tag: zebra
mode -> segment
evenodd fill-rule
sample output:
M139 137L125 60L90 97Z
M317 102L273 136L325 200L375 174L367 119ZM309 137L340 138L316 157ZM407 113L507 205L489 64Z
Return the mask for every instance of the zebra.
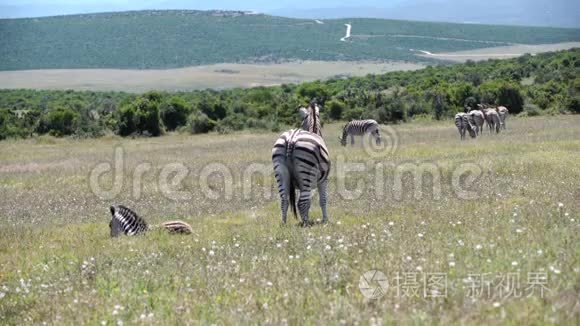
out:
M479 110L472 110L467 114L471 116L469 117L472 121L475 128L475 131L476 135L481 135L483 130L483 126L485 121L485 117L483 112Z
M504 106L500 106L496 109L499 115L501 127L502 129L506 130L506 120L509 114L509 110Z
M302 118L302 124L301 129L303 130L310 131L310 126L314 126L313 130L317 131L315 133L322 137L321 128L322 128L320 118L320 109L316 103L312 101L307 108L301 107L299 108L299 112ZM315 112L315 114L310 114L310 112Z
M501 124L500 118L498 113L495 109L489 108L484 107L482 104L478 104L478 106L479 110L483 113L486 121L489 128L489 132L492 134L495 128L496 133L499 133Z
M461 141L462 140L464 140L466 131L468 131L471 138L476 138L475 127L472 120L471 119L469 114L462 112L455 114L455 124L459 132Z
M143 218L139 216L132 210L122 205L110 205L110 210L112 217L109 225L111 237L116 237L123 234L131 236L141 234L151 229L152 229ZM192 227L188 224L182 221L168 221L162 223L158 226L167 230L171 233L176 233L191 234L193 231Z
M319 192L319 203L323 214L322 222L326 223L328 219L326 207L328 179L331 165L328 150L320 132L319 113L315 106L311 105L308 112L309 130L292 129L281 134L275 143L272 150L272 160L281 203L282 223L286 223L289 204L296 219L297 215L296 210L296 190L299 190L298 208L301 218L301 225L306 226L310 225L308 214L311 203L311 190L318 188Z
M346 146L346 140L348 135L350 135L351 141L351 145L354 145L354 135L360 135L371 134L375 141L378 146L381 142L381 138L379 130L379 124L374 120L371 119L367 120L353 120L346 124L343 128L342 136L339 139L342 146Z

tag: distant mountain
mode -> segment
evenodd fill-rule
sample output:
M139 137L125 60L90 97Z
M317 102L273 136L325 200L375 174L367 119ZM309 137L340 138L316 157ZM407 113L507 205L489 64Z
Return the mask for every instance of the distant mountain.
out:
M328 19L357 17L447 22L460 23L478 23L483 24L537 26L568 27L576 28L580 27L580 0L557 0L553 1L537 0L492 0L482 1L467 0L463 1L451 0L407 0L409 1L391 3L385 2L380 8L360 7L349 7L306 9L280 9L269 12L271 14L296 18L324 18Z
M415 49L433 52L459 51L497 46L513 43L535 44L580 41L580 29L569 29L418 22L376 19L342 19L317 21L310 19L293 19L239 11L196 11L180 10L164 11L156 10L93 14L22 19L0 19L0 70L48 69L59 68L136 68L140 69L171 68L220 63L275 62L291 60L382 60L435 61L417 56ZM347 23L352 24L352 36L344 41Z

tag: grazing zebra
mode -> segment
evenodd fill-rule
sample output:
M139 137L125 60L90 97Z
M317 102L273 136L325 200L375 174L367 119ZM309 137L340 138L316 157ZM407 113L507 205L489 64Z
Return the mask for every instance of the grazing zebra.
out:
M467 130L472 138L476 138L475 127L472 120L470 119L470 115L466 113L460 112L462 113L457 113L455 116L455 124L459 132L461 141L465 139L465 137L466 132Z
M483 112L479 110L472 110L468 113L470 116L470 118L473 123L475 130L476 135L481 135L483 130L483 126L485 121L485 117Z
M302 118L302 125L301 129L304 130L313 132L317 134L322 137L321 128L321 122L319 117L320 115L320 110L318 106L312 101L309 105L308 109L301 107L299 109L300 114ZM311 131L310 126L313 126L313 131ZM310 112L315 112L315 114L310 114Z
M323 217L322 222L326 223L328 219L326 207L328 178L331 164L328 151L324 141L320 135L318 111L311 104L309 115L309 130L292 129L282 134L275 143L272 150L272 160L281 202L282 222L286 224L288 205L292 207L293 214L296 218L296 188L299 192L298 207L303 226L310 225L308 214L311 202L311 190L318 188L319 192L319 201Z
M509 110L504 106L500 106L496 108L499 115L501 127L502 129L506 130L506 121L507 117L509 114Z
M351 145L354 145L354 135L360 135L371 134L375 140L378 146L381 142L381 138L378 123L374 120L368 119L370 120L353 120L346 124L343 128L342 137L339 137L342 146L346 146L346 140L348 135L350 135L351 141Z
M114 205L110 207L112 218L109 224L111 237L116 237L122 234L129 235L135 235L143 233L151 229L151 228L143 218L139 216L132 210L122 205ZM177 233L192 234L192 227L187 223L180 221L167 221L158 226L164 228L171 233Z

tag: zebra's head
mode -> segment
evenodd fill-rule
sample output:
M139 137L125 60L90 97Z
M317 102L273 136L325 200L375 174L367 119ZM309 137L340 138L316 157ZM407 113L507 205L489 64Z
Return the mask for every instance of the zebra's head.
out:
M110 211L112 216L111 220L109 224L111 237L116 237L123 234L130 235L135 235L144 232L148 229L148 226L144 219L140 217L134 212L128 208L122 205L114 205L110 207Z

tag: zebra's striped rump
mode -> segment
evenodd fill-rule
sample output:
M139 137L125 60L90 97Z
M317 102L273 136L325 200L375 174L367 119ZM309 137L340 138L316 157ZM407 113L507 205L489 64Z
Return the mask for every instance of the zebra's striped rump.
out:
M109 223L111 237L116 237L122 234L129 235L134 235L142 233L148 230L149 227L145 220L137 215L134 211L122 205L112 205L110 209L112 216L110 224Z
M303 130L293 129L282 134L276 141L272 150L272 160L281 200L282 220L286 222L288 205L290 205L296 218L296 188L301 192L298 201L298 208L304 225L308 224L308 212L310 205L310 195L312 190L318 188L320 197L320 203L323 213L323 222L326 222L326 189L330 167L329 154L324 141L319 135Z
M358 136L367 134L371 134L375 139L377 146L381 141L378 122L369 118L368 120L353 120L346 124L343 128L342 136L339 139L342 146L346 146L346 142L347 136L351 135L351 144L354 145L354 136Z
M465 139L465 135L467 131L469 134L472 138L476 138L475 125L472 116L466 113L460 112L462 113L457 113L455 116L455 124L460 134L460 136L461 140Z

